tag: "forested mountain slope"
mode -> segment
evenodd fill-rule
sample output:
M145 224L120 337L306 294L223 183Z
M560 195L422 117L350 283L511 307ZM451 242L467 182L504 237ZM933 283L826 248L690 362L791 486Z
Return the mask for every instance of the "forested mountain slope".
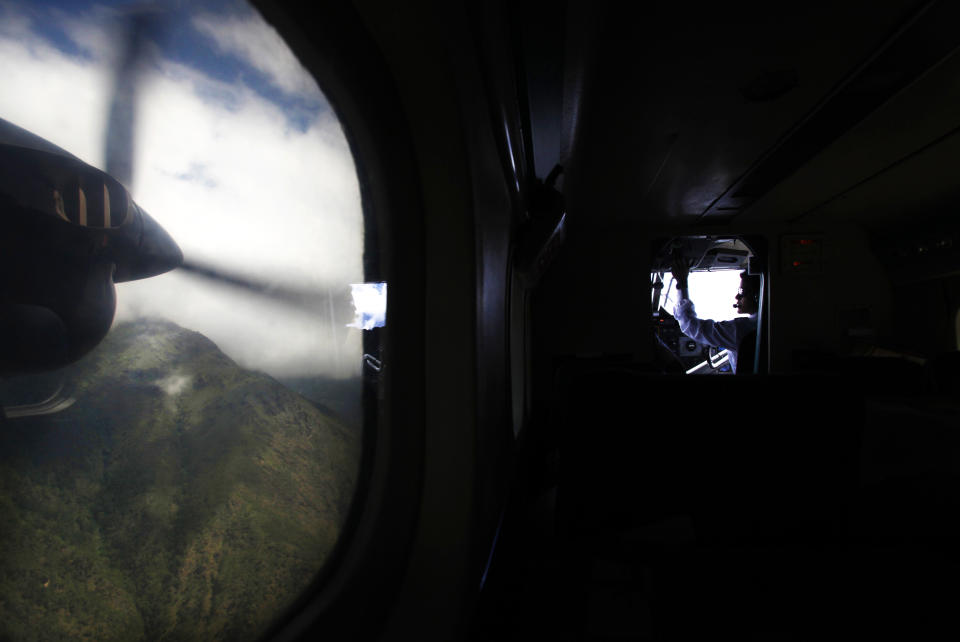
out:
M153 320L117 325L94 353L49 380L50 388L65 380L67 392L78 400L69 408L53 415L6 420L0 428L0 639L254 639L318 572L335 543L353 495L359 462L360 426L347 426L268 376L241 369L204 336L167 322Z

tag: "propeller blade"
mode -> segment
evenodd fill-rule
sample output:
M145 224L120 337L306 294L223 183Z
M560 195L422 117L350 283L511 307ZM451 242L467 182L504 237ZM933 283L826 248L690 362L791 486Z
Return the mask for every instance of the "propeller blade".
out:
M114 78L114 88L108 121L107 136L105 143L106 172L112 176L129 189L133 178L134 136L136 121L136 103L138 88L148 51L148 36L157 18L155 13L141 10L132 14L126 21L125 27L120 31L122 40L118 53Z
M334 286L321 286L313 289L293 288L259 280L251 277L193 261L183 260L179 267L190 274L222 284L238 288L257 295L310 310L326 309L331 300L349 300L350 285Z

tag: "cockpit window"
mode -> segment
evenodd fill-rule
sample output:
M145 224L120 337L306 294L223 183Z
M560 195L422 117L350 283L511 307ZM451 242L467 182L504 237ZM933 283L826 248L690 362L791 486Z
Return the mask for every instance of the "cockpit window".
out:
M689 296L695 303L698 315L715 320L728 320L736 318L738 314L733 304L740 282L740 270L722 270L706 272L691 272L688 278ZM678 298L676 283L670 271L662 274L661 279L663 286L658 304L672 314ZM653 274L652 281L660 275Z
M183 266L156 277L117 284L114 324L105 339L84 358L59 370L13 376L0 381L0 499L4 520L0 540L0 639L256 639L299 596L329 561L351 508L360 471L363 367L377 356L364 353L364 335L383 323L386 283L363 287L364 224L356 171L342 128L313 78L259 14L239 0L218 0L146 7L126 2L0 3L0 118L46 139L92 166L111 172L110 145L128 146L129 177L114 176L181 247ZM51 189L48 209L68 223L98 215L97 226L108 229L125 202L112 205L103 183ZM129 136L114 124L113 105L121 94L128 96ZM379 294L374 312L357 309L357 293L372 289Z

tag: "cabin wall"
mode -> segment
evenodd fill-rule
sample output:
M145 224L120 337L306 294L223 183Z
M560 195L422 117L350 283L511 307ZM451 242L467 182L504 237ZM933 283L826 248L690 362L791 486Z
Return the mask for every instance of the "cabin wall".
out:
M769 279L769 312L771 359L771 372L789 372L801 367L802 353L846 354L860 345L886 342L893 332L892 304L894 299L888 275L870 249L865 234L854 226L839 226L826 231L790 230L770 239L771 255ZM796 272L790 269L788 253L784 251L784 238L796 234L808 235L815 239L822 239L822 266L810 272Z
M533 340L537 354L590 356L609 355L634 355L643 362L650 352L649 301L649 239L628 226L612 224L598 230L577 224L577 212L571 210L567 240L533 295Z
M894 338L895 345L923 356L929 357L957 349L957 313L960 306L960 275L917 283L913 282L898 284L894 290L895 299L898 303L898 321Z
M472 175L461 105L461 84L457 77L459 54L445 38L446 25L463 25L454 4L446 14L438 10L417 14L402 6L363 2L357 7L365 25L382 50L397 87L405 119L412 135L423 203L425 318L424 388L429 391L425 408L424 460L418 525L407 560L407 571L386 626L384 639L440 639L463 626L478 579L474 572L474 551L478 528L475 520L477 441L477 280L477 236ZM391 289L392 298L403 296Z

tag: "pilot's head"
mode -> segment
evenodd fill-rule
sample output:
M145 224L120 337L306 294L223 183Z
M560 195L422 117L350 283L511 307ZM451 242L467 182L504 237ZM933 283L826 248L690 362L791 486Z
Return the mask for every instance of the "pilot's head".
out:
M759 275L750 275L745 271L740 274L741 279L740 288L736 296L736 306L738 314L755 314L759 311L760 279Z

